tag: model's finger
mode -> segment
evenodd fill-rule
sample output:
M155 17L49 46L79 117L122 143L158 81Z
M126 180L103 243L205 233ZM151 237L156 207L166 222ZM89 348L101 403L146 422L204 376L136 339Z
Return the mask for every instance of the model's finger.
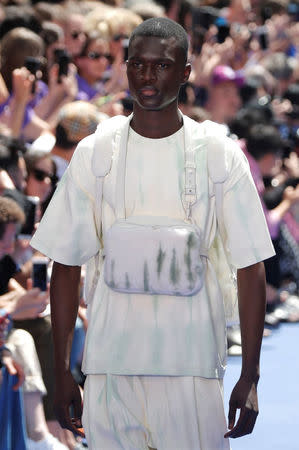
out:
M236 414L237 408L234 404L230 404L229 408L228 419L228 428L231 429L233 428L235 421Z
M239 419L236 425L231 431L226 434L226 437L235 438L237 438L251 433L254 427L258 413L252 409L244 408L245 409L241 411Z

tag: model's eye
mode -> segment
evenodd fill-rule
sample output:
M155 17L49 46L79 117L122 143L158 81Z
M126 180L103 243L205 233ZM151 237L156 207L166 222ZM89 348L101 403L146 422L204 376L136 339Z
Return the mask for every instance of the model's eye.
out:
M142 67L142 63L139 61L132 61L131 63L132 67L137 68L135 69L140 69Z
M158 68L163 70L167 68L168 68L169 64L165 63L159 63L158 66Z

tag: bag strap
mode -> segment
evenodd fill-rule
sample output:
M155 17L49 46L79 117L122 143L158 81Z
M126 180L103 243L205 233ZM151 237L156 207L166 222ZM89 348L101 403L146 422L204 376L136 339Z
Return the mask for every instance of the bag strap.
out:
M184 122L184 189L182 195L182 203L187 222L191 220L191 212L192 206L197 202L196 175L196 150L199 145L194 145L194 141L192 138L194 127L193 121L189 118L180 112ZM127 146L130 120L119 130L121 134L119 144L119 155L117 171L116 198L115 209L116 219L125 219L125 180L126 168Z

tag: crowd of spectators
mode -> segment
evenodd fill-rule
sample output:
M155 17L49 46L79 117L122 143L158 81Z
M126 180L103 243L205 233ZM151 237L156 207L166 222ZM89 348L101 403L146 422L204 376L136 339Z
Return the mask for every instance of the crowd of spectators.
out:
M238 141L248 160L277 254L265 262L267 277L267 309L265 329L272 329L283 321L299 322L299 106L299 0L109 0L105 1L75 0L63 1L5 0L0 3L0 327L1 362L9 373L18 375L18 386L23 384L28 449L45 449L82 448L85 444L58 426L53 409L53 354L49 308L49 286L45 292L33 286L31 276L34 259L37 255L28 243L79 141L96 130L98 123L118 114L128 115L133 110L126 77L126 64L128 40L133 29L144 20L151 17L166 16L180 23L188 33L190 40L189 59L192 65L191 77L180 93L179 106L182 112L199 122L211 120L221 124L227 133ZM87 324L83 290L82 303L79 309L72 354L72 367L74 375L83 387L84 377L80 370L83 342ZM228 344L232 355L240 349L238 332L233 328ZM48 278L52 270L48 261Z

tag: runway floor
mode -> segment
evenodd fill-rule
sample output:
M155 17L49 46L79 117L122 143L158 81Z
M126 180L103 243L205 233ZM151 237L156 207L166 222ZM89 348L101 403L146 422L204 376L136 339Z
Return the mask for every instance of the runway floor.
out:
M299 323L295 324L281 324L278 329L273 330L272 335L264 339L262 348L261 363L261 377L258 387L260 411L253 434L237 439L231 439L231 450L299 450L299 350ZM241 357L229 357L227 370L224 385L226 410L228 410L228 402L231 391L240 374Z

